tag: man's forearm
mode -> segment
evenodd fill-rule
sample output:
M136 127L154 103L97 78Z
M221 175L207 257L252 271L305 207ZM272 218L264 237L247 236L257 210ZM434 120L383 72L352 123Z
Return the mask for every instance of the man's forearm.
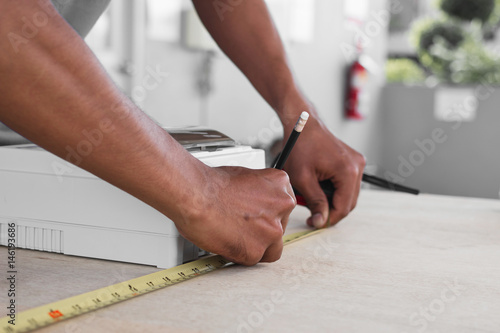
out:
M132 194L175 219L176 205L180 204L184 193L174 196L172 192L186 188L190 177L203 177L203 167L162 129L151 120L115 87L94 56L82 40L55 11L48 0L45 6L40 6L37 2L21 0L17 1L0 1L0 11L3 17L0 27L0 78L0 120L25 137L63 158L67 158L72 162ZM24 21L37 16L45 15L48 19L45 25L39 27L38 32L29 38L23 28ZM165 201L165 195L173 197ZM95 139L88 140L93 134Z
M301 111L311 108L307 100L301 93L296 84L288 64L284 48L278 33L274 25L264 1L260 0L246 0L238 1L222 0L217 2L204 0L192 0L203 22L220 47L245 75L261 95L278 114L284 123L294 123ZM221 7L221 3L227 5Z
M257 90L279 115L284 127L285 136L290 132L301 111L308 110L312 116L295 147L285 167L295 188L303 194L311 213L307 223L312 226L319 227L325 226L327 221L333 224L345 217L356 205L363 170L365 162L362 156L333 135L319 118L313 107L299 90L287 62L283 46L263 0L193 0L203 22L218 44L247 77ZM332 202L328 202L317 181L329 180L336 189Z
M194 158L167 133L133 105L131 101L117 90L85 44L60 16L53 12L48 13L46 8L54 10L49 1L45 0L43 10L38 4L44 0L0 0L0 11L3 15L0 34L0 120L27 138L59 156L67 159L142 200L173 220L178 230L184 237L205 250L222 255L237 263L252 265L260 261L275 261L280 257L283 246L282 236L295 202L288 176L282 171L273 169L256 170L234 167L211 168ZM23 20L34 18L42 9L46 14L38 14L38 20L47 14L51 18L36 32L15 48L6 36L23 36Z

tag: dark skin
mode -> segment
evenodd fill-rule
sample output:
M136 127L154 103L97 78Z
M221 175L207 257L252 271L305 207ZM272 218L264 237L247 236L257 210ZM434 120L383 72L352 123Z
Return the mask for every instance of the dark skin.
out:
M102 142L76 164L140 199L172 219L183 236L204 249L222 255L235 262L247 265L278 260L282 251L282 237L290 214L296 203L287 173L275 169L255 170L233 167L210 168L194 158L168 134L150 119L116 88L85 43L55 11L48 0L43 7L50 19L35 35L15 47L7 36L12 33L22 36L22 17L31 18L42 8L30 0L0 0L0 11L3 15L0 33L0 74L0 121L33 142L63 158L68 156L68 147L75 149L85 139L84 132L100 129L105 122L108 129L103 135ZM362 157L333 136L320 121L316 113L297 88L287 64L283 48L263 2L257 0L245 1L221 22L213 8L201 0L194 2L204 22L219 44L279 115L288 134L302 110L307 110L313 115L285 167L294 185L305 195L313 215L317 226L324 226L329 215L331 224L337 222L355 207L364 161ZM331 179L338 188L334 200L335 209L329 212L326 197L316 189L317 180ZM245 49L242 40L250 46Z
M262 96L277 113L283 123L285 138L290 134L302 110L307 111L312 115L285 166L292 183L304 196L312 215L307 221L308 225L321 228L327 224L334 225L355 208L358 197L362 175L365 165L364 157L334 136L322 122L313 106L301 92L292 75L281 40L274 26L264 1L260 0L235 1L231 0L220 1L228 7L219 7L219 13L211 1L192 0L204 24L220 47L239 68ZM323 180L331 180L336 189L332 204L333 208L329 210L329 204L318 183Z

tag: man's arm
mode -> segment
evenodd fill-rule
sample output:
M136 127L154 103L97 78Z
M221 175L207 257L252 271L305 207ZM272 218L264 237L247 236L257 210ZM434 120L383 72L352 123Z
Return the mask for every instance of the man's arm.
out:
M172 219L183 236L206 250L220 254L234 261L248 265L263 261L274 261L280 257L282 249L281 238L290 213L295 204L292 190L286 173L275 170L250 170L242 168L209 168L193 157L169 135L149 118L116 88L84 42L59 15L49 1L12 0L0 0L0 10L2 17L0 28L0 121L32 141L59 156L65 158L142 200ZM102 140L90 148L77 149L90 133L98 133ZM25 21L38 22L36 31L23 28ZM78 159L68 151L81 151Z
M311 216L307 221L310 226L323 227L327 222L334 224L343 218L355 207L359 191L362 174L365 164L364 157L338 139L329 131L319 118L311 103L305 98L296 84L288 64L282 43L263 0L220 0L216 1L192 0L202 21L221 48L247 77L256 89L277 113L283 123L285 135L290 133L300 113L306 109L312 116L285 166L293 184L304 196L311 211ZM336 189L333 199L333 209L329 211L327 199L317 182L323 180L331 180Z

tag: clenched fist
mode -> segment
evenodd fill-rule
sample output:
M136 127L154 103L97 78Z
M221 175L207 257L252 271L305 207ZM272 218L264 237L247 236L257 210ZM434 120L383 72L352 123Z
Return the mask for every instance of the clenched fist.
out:
M282 237L288 221L289 215L297 203L287 174L283 171L272 169L254 170L238 167L219 167L217 168L208 168L204 181L196 192L189 194L194 197L195 207L186 208L181 215L182 219L176 221L177 228L184 237L203 249L221 255L234 262L245 265L253 265L259 262L272 262L279 259L283 248ZM186 200L193 200L192 197Z

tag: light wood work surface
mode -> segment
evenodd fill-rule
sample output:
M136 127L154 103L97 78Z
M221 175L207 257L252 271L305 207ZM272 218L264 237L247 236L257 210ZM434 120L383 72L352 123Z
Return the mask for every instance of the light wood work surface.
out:
M285 247L282 258L274 264L260 264L253 267L233 266L46 328L40 332L343 332L500 332L500 201L427 195L416 196L386 192L364 190L361 194L357 209L339 225ZM147 274L159 270L153 267L68 256L27 250L17 250L18 274L18 310L22 310ZM306 229L304 222L308 215L306 208L299 207L293 212L288 232ZM4 300L6 283L2 277L0 297ZM7 256L5 247L1 247L2 268Z

